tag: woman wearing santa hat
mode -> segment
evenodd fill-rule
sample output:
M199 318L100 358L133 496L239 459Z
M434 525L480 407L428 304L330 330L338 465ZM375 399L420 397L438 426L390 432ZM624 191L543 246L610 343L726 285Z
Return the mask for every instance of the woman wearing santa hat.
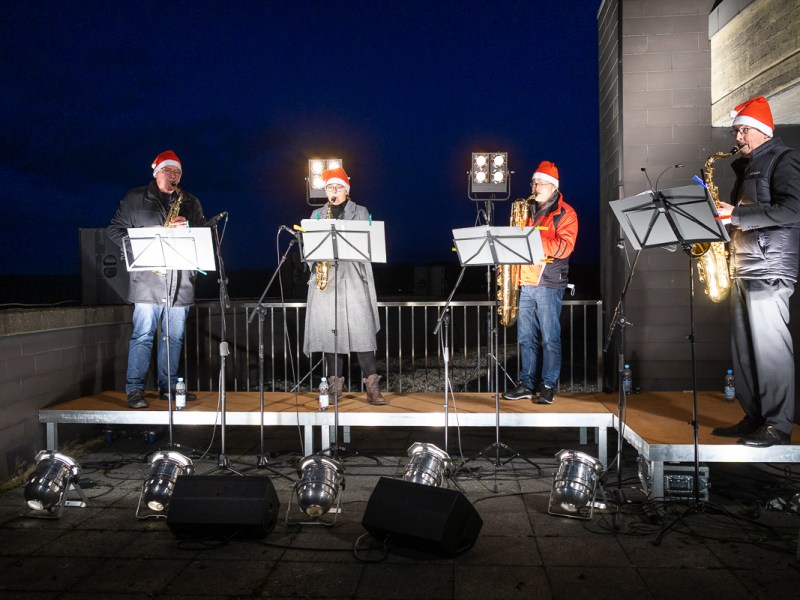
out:
M715 428L714 435L740 438L738 442L748 446L763 447L790 443L794 412L795 377L792 338L789 329L789 301L797 280L800 249L800 153L784 145L774 134L774 123L769 105L765 97L757 97L737 106L733 113L733 135L742 157L731 163L737 177L730 197L731 203L720 203L719 216L731 225L730 257L733 286L731 293L731 336L736 395L745 413L744 419L732 426Z
M377 347L376 335L380 327L373 273L370 262L342 261L336 266L331 262L325 287L317 285L316 268L312 268L311 277L309 281L305 327L304 353L323 352L325 356L330 393L340 398L344 388L344 358L352 352L356 353L361 369L369 403L375 405L387 404L379 389L380 377L377 373L375 351ZM370 220L368 209L356 203L350 197L350 179L341 167L323 171L323 178L331 212L331 218L345 220ZM311 219L326 218L327 210L315 210ZM336 340L333 331L335 322L337 331Z

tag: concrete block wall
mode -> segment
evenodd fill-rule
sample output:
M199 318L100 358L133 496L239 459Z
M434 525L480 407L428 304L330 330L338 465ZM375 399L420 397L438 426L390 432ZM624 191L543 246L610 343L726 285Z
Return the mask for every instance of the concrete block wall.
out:
M729 114L733 107L753 96L763 95L771 99L800 84L800 0L725 0L712 12L709 24L709 34L714 67L711 80L712 123L718 126L730 125ZM797 122L800 109L796 107L791 118L788 110L774 110L777 123Z
M89 307L53 309L31 309L0 312L0 481L5 481L15 474L18 464L31 463L38 450L45 449L45 431L38 419L38 410L52 404L99 392L104 389L119 389L125 382L126 361L130 330L131 306Z

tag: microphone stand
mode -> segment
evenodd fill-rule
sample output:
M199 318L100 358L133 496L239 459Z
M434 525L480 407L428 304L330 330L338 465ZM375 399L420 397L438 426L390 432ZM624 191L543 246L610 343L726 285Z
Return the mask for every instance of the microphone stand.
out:
M255 310L250 316L247 323L252 323L253 315L258 314L259 321L258 326L259 393L260 401L260 450L256 465L259 468L266 468L268 464L267 454L265 450L265 442L264 419L265 408L264 393L264 337L263 333L266 308L263 303L265 298L293 246L299 242L295 234L286 228L294 236L288 245L257 303Z

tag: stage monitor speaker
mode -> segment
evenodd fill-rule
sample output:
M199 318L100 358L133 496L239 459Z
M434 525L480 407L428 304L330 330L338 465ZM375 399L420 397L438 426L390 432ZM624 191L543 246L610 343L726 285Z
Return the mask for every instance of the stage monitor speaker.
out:
M258 476L181 475L177 477L168 508L167 525L175 535L196 538L216 537L257 539L266 536L276 525L279 507L279 501L274 487L268 476Z
M482 527L482 520L476 510L464 495L458 491L382 477L374 489L366 507L361 524L377 539L387 539L390 543L444 556L455 556L473 546Z
M81 263L82 305L110 305L127 304L127 298L129 286L129 275L119 247L109 239L105 228L98 228L92 229L84 228L79 230Z

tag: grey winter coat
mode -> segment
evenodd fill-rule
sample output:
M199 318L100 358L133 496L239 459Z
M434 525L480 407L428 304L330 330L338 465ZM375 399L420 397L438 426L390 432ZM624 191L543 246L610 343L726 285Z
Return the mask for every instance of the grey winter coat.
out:
M328 287L323 291L318 290L315 284L316 274L313 264L309 278L304 343L304 354L309 355L313 352L342 353L374 351L377 347L376 334L379 330L379 317L375 287L371 264L367 262L354 262L344 261L339 263L338 275L332 263L330 267ZM344 206L343 220L369 220L368 209L350 200ZM334 349L334 303L337 307L336 327L339 335ZM315 211L310 218L317 218L319 211Z

